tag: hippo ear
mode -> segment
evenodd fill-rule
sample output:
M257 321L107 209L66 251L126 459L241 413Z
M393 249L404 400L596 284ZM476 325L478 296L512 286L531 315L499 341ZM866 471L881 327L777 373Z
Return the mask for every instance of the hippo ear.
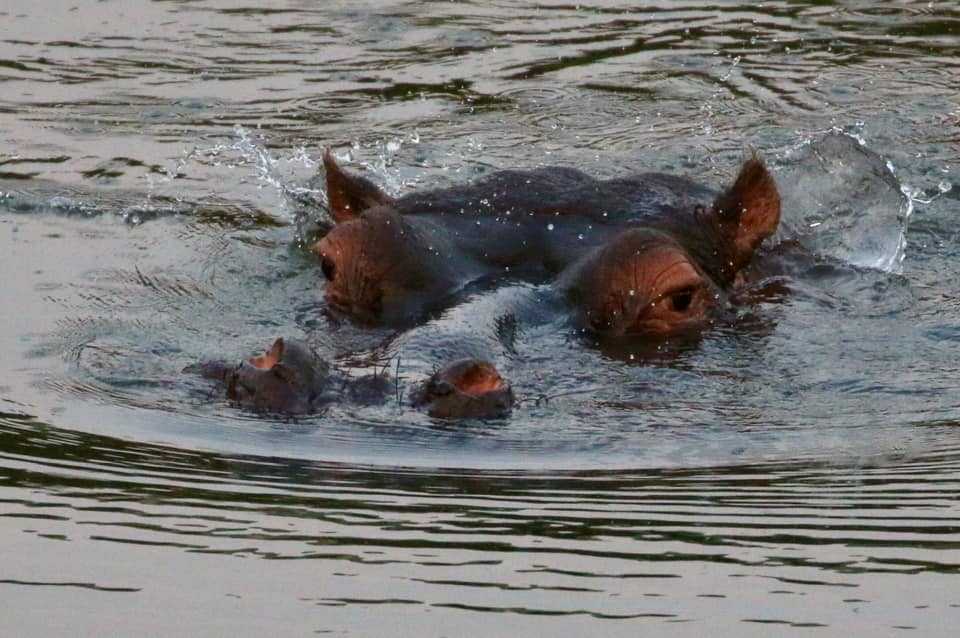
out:
M280 337L275 340L269 351L269 355L273 360L279 361L282 357L284 350L285 345L283 337Z
M744 265L752 256L763 240L775 233L779 224L781 209L780 197L775 182L762 161L755 155L744 163L734 184L727 190L717 197L713 205L713 210L723 226L729 229L732 234L738 267Z
M326 173L328 201L331 215L336 223L340 223L359 216L364 210L380 205L390 205L394 200L384 193L375 185L366 178L345 172L336 162L328 149L324 154L323 159Z

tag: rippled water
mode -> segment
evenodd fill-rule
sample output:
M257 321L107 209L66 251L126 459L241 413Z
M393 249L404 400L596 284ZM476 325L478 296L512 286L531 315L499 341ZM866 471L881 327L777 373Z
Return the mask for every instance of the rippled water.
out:
M269 8L234 1L76 2L62 8L12 0L0 4L0 284L5 302L0 308L0 586L20 635L263 635L636 635L772 635L807 630L822 635L950 635L959 613L960 382L956 166L960 163L960 10L948 2L730 4L583 2L272 3ZM325 203L316 163L326 146L393 193L463 182L493 169L565 164L599 176L665 169L720 187L753 148L771 164L785 197L785 224L778 239L800 241L817 260L776 262L784 295L765 296L695 344L671 344L652 352L597 347L577 337L550 303L550 287L517 285L475 294L428 323L401 334L332 324L322 315L321 278L308 248ZM303 338L350 374L389 364L400 392L456 353L492 358L522 399L511 418L489 423L437 423L397 399L380 406L337 406L322 415L287 421L243 412L179 370L199 358L247 356L281 334ZM508 348L496 334L505 313L518 320Z

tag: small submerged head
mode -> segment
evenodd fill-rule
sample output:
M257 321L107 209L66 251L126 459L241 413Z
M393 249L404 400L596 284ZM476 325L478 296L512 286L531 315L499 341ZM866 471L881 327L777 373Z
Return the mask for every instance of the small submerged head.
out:
M511 387L500 375L494 366L488 362L475 359L464 359L447 364L436 372L421 386L413 394L413 404L417 407L426 407L428 414L436 418L492 418L503 416L509 412L514 402L514 397Z
M304 343L294 340L278 338L264 354L245 360L234 366L218 362L208 362L187 370L199 372L202 376L222 381L226 386L226 393L229 398L253 410L299 414L310 412L315 408L315 401L325 390L328 378L328 366Z

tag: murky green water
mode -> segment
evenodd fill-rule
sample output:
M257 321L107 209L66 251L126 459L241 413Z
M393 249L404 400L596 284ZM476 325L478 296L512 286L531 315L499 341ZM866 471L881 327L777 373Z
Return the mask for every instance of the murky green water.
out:
M960 11L949 2L736 4L451 2L246 4L237 1L77 2L64 6L8 0L0 5L0 498L0 588L16 635L352 635L356 636L681 635L951 635L960 614L960 438L957 172L960 159ZM825 262L783 274L791 293L743 307L735 322L708 332L699 343L643 353L593 348L548 308L548 289L523 284L476 294L426 324L402 333L333 324L323 316L319 273L307 242L325 202L316 164L326 146L393 193L463 182L493 169L565 164L602 177L665 169L720 187L752 148L772 165L785 196L783 239L800 239ZM487 423L440 423L395 399L379 406L336 406L324 414L287 422L243 412L179 370L200 358L246 356L281 334L300 338L357 375L388 362L409 385L455 354L490 357L522 399L510 419ZM505 312L518 320L509 349L494 333Z

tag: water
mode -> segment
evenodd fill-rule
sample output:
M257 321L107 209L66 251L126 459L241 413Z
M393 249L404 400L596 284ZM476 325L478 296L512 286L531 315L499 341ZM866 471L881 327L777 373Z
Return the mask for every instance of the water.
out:
M960 614L958 383L960 308L957 297L956 168L960 162L960 12L948 2L718 4L672 3L274 3L268 9L234 2L75 2L60 8L9 0L0 4L0 350L0 585L18 635L305 635L637 635L898 634L949 635ZM778 240L797 240L820 259L781 262L772 283L788 290L742 306L736 318L693 344L669 343L656 352L596 347L573 334L544 287L521 285L471 295L432 322L401 334L332 324L322 315L321 276L308 246L325 204L316 164L326 147L394 194L462 182L496 169L565 164L601 177L664 169L719 187L753 148L772 166L784 194L785 222ZM511 418L483 424L436 422L396 399L379 406L336 406L323 415L289 421L246 414L179 370L199 358L247 356L280 335L301 337L351 375L387 364L400 373L399 391L457 353L491 357L522 399ZM496 338L512 325L509 348Z

